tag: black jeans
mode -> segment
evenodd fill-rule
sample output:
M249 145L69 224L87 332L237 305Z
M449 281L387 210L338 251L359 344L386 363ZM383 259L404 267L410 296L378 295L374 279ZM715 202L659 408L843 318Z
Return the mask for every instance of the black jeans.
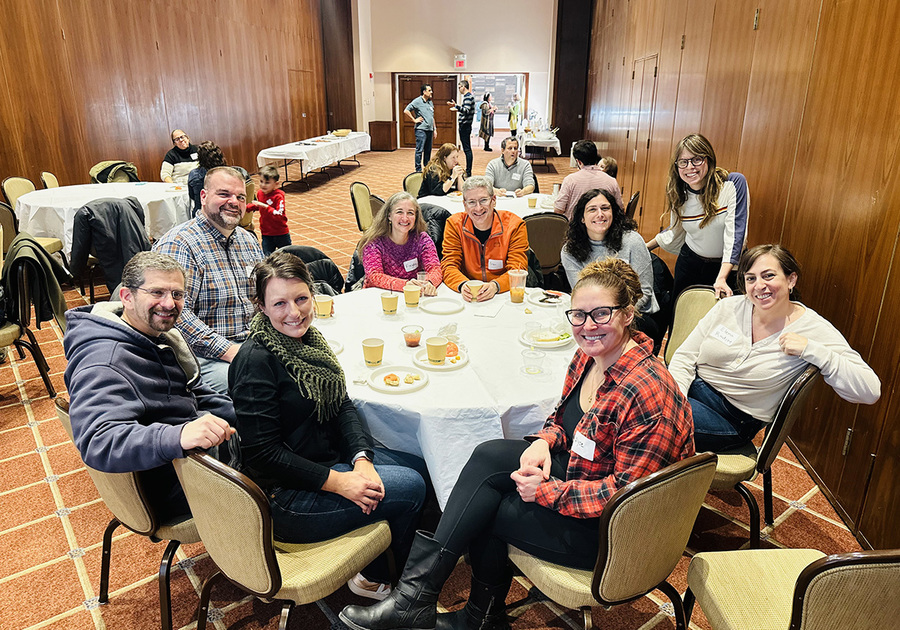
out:
M701 257L692 251L688 245L684 244L677 258L675 266L672 295L673 305L682 291L693 285L713 285L721 268L722 259L709 259Z
M470 177L472 172L473 160L473 155L471 145L471 136L472 126L471 122L465 125L459 125L459 132L461 145L466 158L466 176Z
M497 584L508 572L507 543L542 559L566 566L588 570L594 567L598 550L598 518L582 519L566 516L537 504L522 501L509 474L518 469L520 456L529 445L527 441L498 439L484 443L476 448L462 472L452 492L434 537L441 545L452 553L460 555L468 548L474 577L487 584ZM552 476L565 479L568 452L553 455Z

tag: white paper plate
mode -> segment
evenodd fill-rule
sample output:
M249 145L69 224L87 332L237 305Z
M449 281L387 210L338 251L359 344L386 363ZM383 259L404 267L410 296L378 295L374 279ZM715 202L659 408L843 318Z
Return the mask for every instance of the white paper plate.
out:
M460 349L458 354L460 360L455 363L451 363L449 356L443 365L434 365L429 362L427 356L427 349L421 349L414 354L414 361L418 366L435 371L450 371L458 369L467 364L469 360L466 352Z
M344 348L342 343L336 340L326 339L326 341L333 352L336 355L340 354Z
M569 298L568 294L552 291L546 292L540 289L539 289L528 292L526 300L532 305L544 307L555 307L561 303L565 303ZM546 293L555 294L559 294L560 298L556 300L540 301L544 298Z
M525 346L544 349L560 348L568 345L575 340L571 335L567 338L550 341L542 341L535 338L544 335L551 335L549 328L543 328L532 331L523 331L518 340Z
M538 204L540 208L545 209L553 209L555 205L552 199L547 199L543 200Z
M429 297L420 299L419 309L427 313L439 315L446 315L461 312L464 308L464 303L461 299L449 297Z
M405 366L383 366L372 371L369 375L367 381L368 385L373 389L380 392L394 394L401 394L410 393L421 389L427 385L428 381L428 376L423 370L417 367ZM400 379L400 386L392 386L385 384L384 377L391 373L396 374ZM414 381L411 385L404 381L407 374L411 374L419 376L419 380Z
M461 202L463 201L463 197L461 192L457 191L452 191L446 195L448 198L454 201Z

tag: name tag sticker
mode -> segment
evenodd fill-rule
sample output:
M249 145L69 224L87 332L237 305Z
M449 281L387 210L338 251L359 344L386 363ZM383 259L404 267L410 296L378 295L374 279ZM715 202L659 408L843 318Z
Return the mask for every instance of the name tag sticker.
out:
M504 264L503 260L493 259L488 259L487 264L487 268L490 270L499 270L503 268Z
M245 267L245 271L249 279L252 275L254 265L248 265Z
M411 272L417 269L419 265L418 264L418 259L414 258L403 262L404 268L407 272Z
M581 457L590 461L594 460L595 443L577 430L573 434L572 452Z
M721 324L715 328L712 333L712 337L722 342L727 346L731 346L738 338L738 334L725 327L725 326Z
M194 160L198 160L198 154L196 153L192 153L191 155L191 159Z
M515 180L519 180L519 182L522 178L522 175L518 173L514 173L513 175L512 173L512 179Z

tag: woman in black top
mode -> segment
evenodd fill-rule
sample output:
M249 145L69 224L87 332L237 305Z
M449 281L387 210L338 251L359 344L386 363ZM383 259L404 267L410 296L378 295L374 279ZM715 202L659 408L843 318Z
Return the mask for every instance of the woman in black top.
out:
M250 323L250 333L229 369L229 387L234 403L245 471L269 496L276 540L294 543L315 542L332 538L378 520L388 520L392 534L392 548L396 558L406 558L426 489L421 474L399 463L413 457L373 447L373 441L347 393L344 373L322 334L311 325L313 318L312 280L303 260L285 252L276 252L257 264L254 270L259 311ZM380 600L389 593L387 563L380 557L350 582L351 591Z
M452 190L460 190L465 176L465 168L458 164L459 153L456 146L450 143L445 143L437 151L424 170L423 180L418 193L418 198L433 195L445 195Z

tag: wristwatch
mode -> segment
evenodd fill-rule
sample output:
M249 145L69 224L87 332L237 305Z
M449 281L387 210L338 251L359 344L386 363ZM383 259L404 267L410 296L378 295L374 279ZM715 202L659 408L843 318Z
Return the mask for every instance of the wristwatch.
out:
M373 460L373 455L372 451L366 450L360 450L351 460L351 464L355 464L357 460L361 459L365 459L370 462L374 461Z

